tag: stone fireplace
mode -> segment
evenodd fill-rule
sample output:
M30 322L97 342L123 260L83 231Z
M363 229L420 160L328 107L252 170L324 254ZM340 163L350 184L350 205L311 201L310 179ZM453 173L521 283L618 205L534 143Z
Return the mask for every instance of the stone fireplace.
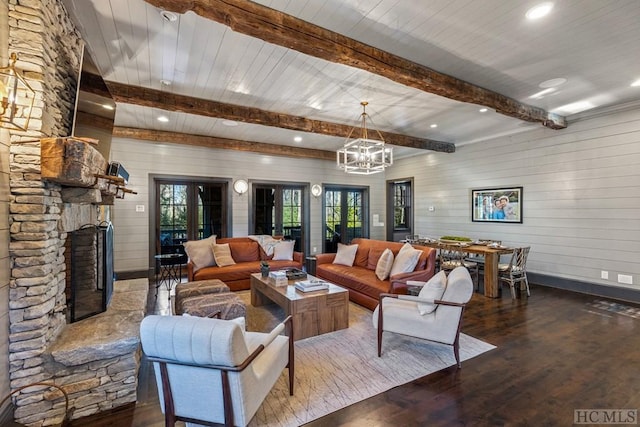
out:
M144 313L148 288L146 280L128 282L115 289L107 311L72 324L67 323L65 244L70 234L88 224L98 225L102 219L98 205L74 197L74 190L42 178L41 161L41 139L69 135L78 73L83 43L61 2L57 0L8 0L6 14L0 13L0 56L7 57L9 52L17 52L19 60L17 64L36 91L36 98L27 132L0 128L0 138L9 148L9 251L10 265L8 310L9 323L8 350L9 388L3 394L37 382L50 382L64 388L75 411L72 418L77 418L135 401L140 352L138 328ZM13 398L15 421L30 426L44 426L59 423L64 415L64 400L60 392L46 387L36 387L22 391ZM9 45L1 44L5 38Z

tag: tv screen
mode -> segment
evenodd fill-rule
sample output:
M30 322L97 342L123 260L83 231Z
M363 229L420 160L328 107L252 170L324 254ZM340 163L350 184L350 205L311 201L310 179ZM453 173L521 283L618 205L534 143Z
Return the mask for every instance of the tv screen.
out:
M109 161L110 150L116 105L90 54L85 46L83 54L82 65L76 97L76 104L71 135L77 137L91 138L99 141L97 148L104 158Z

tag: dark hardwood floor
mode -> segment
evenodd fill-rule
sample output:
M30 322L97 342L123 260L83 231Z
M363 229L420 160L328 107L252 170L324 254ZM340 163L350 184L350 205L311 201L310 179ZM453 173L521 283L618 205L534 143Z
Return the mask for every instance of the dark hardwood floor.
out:
M574 409L640 409L640 306L631 303L609 306L597 302L614 302L596 297L532 285L531 296L513 301L507 288L500 299L491 299L475 294L464 317L463 332L496 345L497 349L464 362L461 370L451 367L350 406L307 424L312 427L327 426L446 426L457 425L480 426L563 426L573 424ZM107 413L72 421L72 426L132 426L163 426L163 417L159 407L152 369L144 362L140 372L139 403ZM165 312L167 308L166 293L154 298L155 290L151 287L148 312Z

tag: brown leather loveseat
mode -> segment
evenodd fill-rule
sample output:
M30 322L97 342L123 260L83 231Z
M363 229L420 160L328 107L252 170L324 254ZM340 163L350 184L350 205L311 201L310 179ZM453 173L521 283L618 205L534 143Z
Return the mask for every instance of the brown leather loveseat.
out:
M188 277L189 282L194 281L213 279L218 279L225 283L231 291L245 290L250 288L250 278L251 274L260 272L260 262L266 260L269 264L271 271L293 267L301 269L304 257L302 252L293 252L293 260L272 260L257 242L247 237L238 237L234 238L217 238L215 244L224 244L228 242L232 257L236 264L221 267L216 265L212 266L206 266L196 270L194 263L190 259L187 265Z
M351 244L358 244L353 267L339 264L333 264L336 253L316 254L316 276L348 289L350 300L372 310L378 305L380 293L388 293L407 294L407 281L427 281L435 274L436 249L423 246L413 245L414 248L423 252L420 256L413 272L397 274L383 281L376 276L375 271L379 259L385 249L389 248L396 257L403 245L399 243L361 238L352 239Z

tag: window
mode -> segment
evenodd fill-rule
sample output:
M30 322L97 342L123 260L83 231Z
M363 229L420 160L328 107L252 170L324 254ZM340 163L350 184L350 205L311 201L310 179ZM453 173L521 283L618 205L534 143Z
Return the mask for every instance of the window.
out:
M391 225L387 227L387 240L392 241L400 241L414 234L413 190L412 192L413 179L409 178L399 180L387 181L387 207L386 212L389 224Z
M393 214L394 221L393 226L395 231L406 230L411 228L411 214L412 210L411 203L411 182L398 182L393 184L393 204L394 216Z

